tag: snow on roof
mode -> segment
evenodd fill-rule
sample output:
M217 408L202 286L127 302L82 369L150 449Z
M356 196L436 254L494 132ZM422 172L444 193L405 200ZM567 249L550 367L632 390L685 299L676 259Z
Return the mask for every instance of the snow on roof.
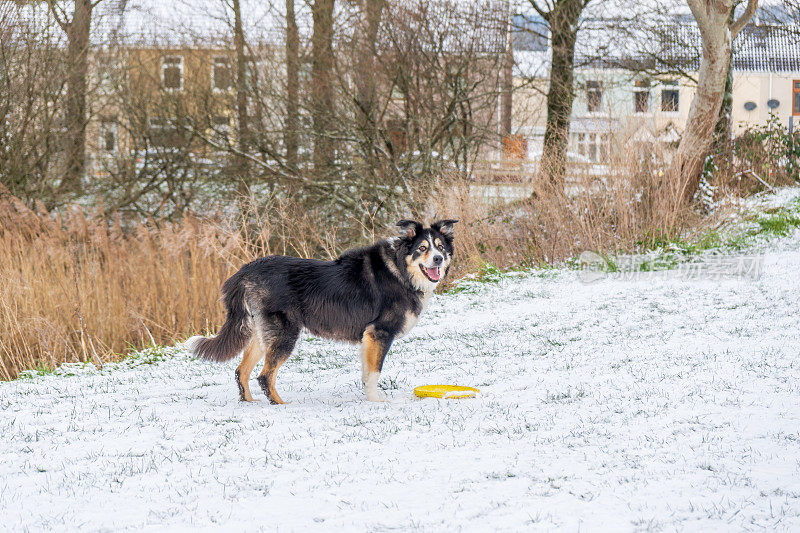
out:
M458 0L443 0L432 2L418 0L411 2L398 2L393 6L391 17L395 21L391 37L385 34L384 38L395 41L401 34L404 38L416 40L422 46L434 45L438 50L449 52L471 52L485 54L493 54L502 53L505 48L505 36L508 14L506 3L496 0L483 0L472 2L466 2Z
M748 25L734 42L734 54L733 65L735 70L781 72L800 72L800 26L796 25L789 26L785 25Z
M578 68L617 68L669 72L693 72L698 70L701 56L701 42L699 30L691 16L679 15L665 20L661 18L632 22L626 19L599 19L582 21L576 45L575 63ZM777 72L800 72L800 26L793 24L762 24L750 23L738 34L733 43L733 69L740 71ZM533 51L525 39L515 38L515 57L518 74L528 77L546 76L549 69L549 50L544 51L538 42ZM547 34L546 27L529 18L525 23L515 24L517 33Z
M116 42L165 46L213 45L231 41L233 22L233 12L229 3L223 0L103 0L94 10L92 20L91 41L94 46L101 46ZM284 22L284 13L270 2L255 0L240 0L244 31L251 40L282 39L282 29ZM17 3L0 1L4 17L11 16L21 24L38 25L44 24L57 28L56 22L50 13L46 2ZM298 2L298 24L302 31L311 25L306 23L308 10L305 3ZM72 15L71 3L62 0L56 3L65 13L68 21Z
M221 0L178 0L167 2L160 0L120 0L126 4L120 15L121 38L129 43L148 43L166 46L180 46L204 44L213 45L230 42L233 29L233 11L229 3ZM282 36L284 13L273 7L271 2L252 0L240 0L243 29L248 38L256 41L273 40Z

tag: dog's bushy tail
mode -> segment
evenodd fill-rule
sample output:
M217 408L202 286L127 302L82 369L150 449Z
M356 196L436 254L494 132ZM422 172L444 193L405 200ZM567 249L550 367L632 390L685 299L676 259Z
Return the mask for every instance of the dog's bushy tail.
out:
M240 282L239 277L234 275L223 284L222 291L227 311L227 319L215 337L194 336L187 340L184 344L193 354L204 359L220 362L226 361L233 358L244 349L251 338L253 333L252 320L245 304L245 289Z

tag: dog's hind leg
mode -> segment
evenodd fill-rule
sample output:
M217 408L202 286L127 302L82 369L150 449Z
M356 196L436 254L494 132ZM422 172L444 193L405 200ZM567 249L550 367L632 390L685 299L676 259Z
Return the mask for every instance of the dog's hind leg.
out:
M254 335L245 349L243 359L235 371L235 377L237 385L239 389L240 397L240 401L244 401L251 402L255 401L252 397L249 387L249 378L253 369L262 356L263 352L261 340L255 335Z
M276 389L276 379L277 373L282 364L289 358L299 336L300 328L286 319L283 315L271 317L275 327L271 332L271 338L267 340L267 347L264 367L258 378L261 388L272 404L281 404L285 403L281 398Z
M378 386L380 373L382 369L383 362L393 340L392 335L386 331L371 325L366 328L362 338L361 348L362 370L362 381L364 385L367 399L374 402L386 401L385 395L379 390Z

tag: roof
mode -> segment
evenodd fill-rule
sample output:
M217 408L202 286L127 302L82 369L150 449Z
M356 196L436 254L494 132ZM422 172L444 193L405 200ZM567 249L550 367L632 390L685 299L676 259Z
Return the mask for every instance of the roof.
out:
M734 41L734 55L733 66L735 70L781 72L800 72L800 26L796 25L748 25Z
M750 23L735 38L732 45L733 53L733 69L737 71L772 72L800 72L800 26L792 24L760 24ZM665 26L656 29L655 49L650 53L632 57L632 61L646 61L658 54L664 58L663 67L673 65L685 70L692 71L698 70L701 56L701 39L698 27L694 23Z
M505 50L505 41L508 12L505 2L498 0L480 0L469 2L458 0L440 0L436 2L399 0L393 5L391 15L393 23L391 34L384 30L380 38L388 44L402 40L401 45L414 43L424 48L434 48L440 51L458 53L499 54Z
M578 68L614 68L668 72L696 72L699 68L701 53L700 31L691 16L679 15L670 18L632 21L617 18L588 20L582 21L576 45L575 63ZM800 25L788 23L755 24L751 22L737 35L733 43L733 68L737 71L772 72L800 72ZM518 74L530 77L546 76L549 69L549 51L542 48L542 35L547 36L546 24L533 18L527 18L522 23L515 19L515 56Z
M103 0L94 11L91 32L91 42L95 47L115 43L139 46L180 47L195 46L221 46L231 42L233 14L230 2L218 0ZM389 0L393 3L389 12L394 19L402 21L389 40L402 36L423 46L433 44L444 51L487 53L499 53L505 49L505 32L508 10L505 0ZM285 37L285 2L271 2L263 0L240 0L244 31L248 42L283 44ZM45 2L16 3L0 0L0 15L11 15L22 23L48 26L60 33ZM337 37L346 40L358 30L356 7L346 2L336 2ZM310 40L313 28L309 2L295 2L296 20L303 40ZM71 1L58 0L58 5L63 6L68 19L71 15Z
M230 41L233 24L233 13L228 2L216 0L104 0L94 9L90 37L93 46L103 46L112 43L141 44L160 46L173 46L216 45ZM252 41L281 38L285 14L270 3L259 0L240 0L244 31ZM60 31L45 2L27 2L17 3L0 0L0 17L19 26L50 27ZM311 25L305 23L310 20L306 3L299 1L297 17L301 32ZM68 20L72 15L71 3L63 0L56 3L63 7Z

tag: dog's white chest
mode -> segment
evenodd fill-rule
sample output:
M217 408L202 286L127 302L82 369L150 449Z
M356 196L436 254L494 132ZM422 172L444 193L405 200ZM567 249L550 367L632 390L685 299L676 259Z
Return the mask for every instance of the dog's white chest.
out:
M431 294L430 293L426 293L421 302L422 306L418 315L408 310L405 315L403 327L397 337L401 337L408 333L417 323L420 315L424 312Z
M415 326L420 316L409 311L405 315L405 320L402 328L398 336L403 336L406 334Z

